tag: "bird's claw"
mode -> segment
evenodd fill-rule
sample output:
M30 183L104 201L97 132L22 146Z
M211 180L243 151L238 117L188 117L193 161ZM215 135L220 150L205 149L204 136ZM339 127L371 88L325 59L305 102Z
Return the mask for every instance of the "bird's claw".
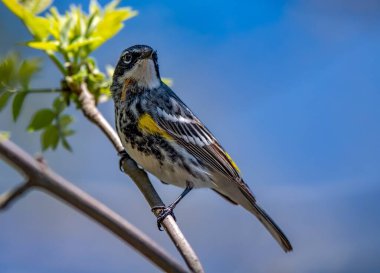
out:
M118 153L119 158L120 156L119 163L119 168L121 172L124 172L123 166L123 162L124 160L129 158L129 156L125 150L124 150Z
M163 206L156 206L158 207L154 207L153 206L152 211L158 210L156 209L161 209L161 211L157 217L157 226L160 231L163 231L161 222L169 215L171 215L174 219L176 222L176 218L173 211L174 208L170 206L167 207Z

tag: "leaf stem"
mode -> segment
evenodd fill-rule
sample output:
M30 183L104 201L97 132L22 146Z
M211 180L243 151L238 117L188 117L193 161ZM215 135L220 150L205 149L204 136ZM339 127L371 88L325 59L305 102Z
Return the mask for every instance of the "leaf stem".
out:
M47 88L43 88L41 89L32 89L26 90L26 92L31 93L37 94L48 93L60 93L64 91L59 88L50 88L52 89Z
M49 57L57 67L64 76L68 75L67 74L67 72L64 66L58 59L55 55L51 53L47 53L47 54Z

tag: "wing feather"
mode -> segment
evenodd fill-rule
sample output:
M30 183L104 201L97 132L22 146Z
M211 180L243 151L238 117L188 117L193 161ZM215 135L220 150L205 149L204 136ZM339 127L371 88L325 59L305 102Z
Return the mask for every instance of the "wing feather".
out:
M158 125L164 129L184 147L201 161L218 171L230 178L235 179L240 177L239 171L221 146L205 126L186 108L182 109L188 114L184 117L167 113L164 109L158 107L155 118ZM185 106L177 105L180 109Z

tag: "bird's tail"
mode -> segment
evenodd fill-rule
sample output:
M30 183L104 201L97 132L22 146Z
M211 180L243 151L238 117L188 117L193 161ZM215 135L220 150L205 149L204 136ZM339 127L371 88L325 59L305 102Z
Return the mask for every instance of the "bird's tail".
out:
M229 181L219 180L220 186L213 189L233 203L238 204L242 206L258 218L258 219L265 227L282 248L286 252L292 251L292 246L288 239L282 231L266 212L258 205L255 199L248 186L242 181L239 187Z
M243 206L258 218L258 219L265 227L273 237L279 244L285 252L289 252L293 249L291 244L285 235L282 231L266 212L255 202L251 202L249 207Z

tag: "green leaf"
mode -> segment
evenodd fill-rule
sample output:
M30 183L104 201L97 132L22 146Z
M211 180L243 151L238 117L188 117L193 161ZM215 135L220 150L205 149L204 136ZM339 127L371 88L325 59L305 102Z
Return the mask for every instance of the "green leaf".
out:
M90 46L91 51L95 50L95 49L118 33L123 27L123 22L137 15L137 11L133 10L129 7L121 8L116 8L117 4L121 1L113 1L109 3L101 13L101 15L96 25L92 24L91 30L89 34L92 37L100 37L99 41L92 43Z
M27 89L31 78L33 75L34 74L40 70L41 60L39 59L31 59L27 60L24 60L21 65L19 70L19 74L21 86L25 89Z
M9 99L13 94L13 93L5 91L6 92L1 93L0 96L0 111L2 111L7 104L7 103L9 100Z
M52 125L49 125L44 131L41 136L41 144L42 148L44 151L48 149L49 148L55 149L57 147L59 140L59 132L58 128Z
M74 135L75 133L75 131L70 129L65 129L67 130L63 131L63 134L65 137Z
M0 142L6 140L8 140L10 137L10 133L6 131L0 131Z
M33 15L32 13L26 13L24 14L24 18L23 20L30 33L37 37L40 41L41 40L48 38L50 31L49 29L51 24L49 19L42 17Z
M54 119L56 115L55 114L51 109L41 109L35 113L30 122L28 127L28 131L34 131L39 130L50 125Z
M64 148L69 151L72 152L72 149L70 145L65 138L61 138L61 141Z
M58 114L62 112L66 107L66 103L63 98L63 97L60 96L56 98L53 103L53 109L55 110L56 114Z
M11 52L6 55L0 62L0 89L4 87L13 87L13 86L17 81L17 68L19 61L19 57L17 53Z
M106 65L106 73L109 78L113 78L111 77L113 76L115 69L116 68L110 65Z
M101 10L100 9L98 2L96 0L92 0L90 1L89 10L89 14L92 14L97 13Z
M57 40L59 40L60 36L60 30L63 19L57 9L54 6L49 9L49 12L51 13L47 14L47 18L49 19L50 25L49 30L51 35Z
M170 78L162 78L162 81L167 85L170 87L174 86L173 85L173 80Z
M14 98L12 106L12 110L13 120L16 121L17 121L18 118L22 108L25 98L28 93L24 91L20 91L22 92L17 92Z
M60 42L55 40L53 41L40 41L42 42L31 41L26 43L29 47L41 50L48 51L58 51Z
M73 43L72 43L67 47L66 48L67 51L74 50L74 51L79 49L78 48L86 46L101 40L101 37L94 37L87 39L83 40L79 40Z
M7 8L17 16L22 19L24 14L26 10L27 11L25 7L17 2L18 1L12 0L2 0L2 1L7 7Z
M25 1L5 0L1 0L8 8L12 12L21 19L32 34L36 36L40 39L46 38L49 34L49 28L50 24L48 19L46 18L35 16L35 15L43 10L50 4L48 0L31 0Z
M59 119L59 123L62 128L64 128L68 126L69 124L73 122L73 117L69 115L62 115Z
M105 6L105 10L115 10L119 4L120 2L120 0L114 0L110 2Z
M31 12L34 14L37 14L42 12L48 8L51 5L52 1L53 0L23 0L25 1L20 1L22 4L24 6Z
M72 19L69 13L67 13L65 19L65 20L60 29L60 42L61 42L63 47L66 47L69 43L70 33L75 22Z

